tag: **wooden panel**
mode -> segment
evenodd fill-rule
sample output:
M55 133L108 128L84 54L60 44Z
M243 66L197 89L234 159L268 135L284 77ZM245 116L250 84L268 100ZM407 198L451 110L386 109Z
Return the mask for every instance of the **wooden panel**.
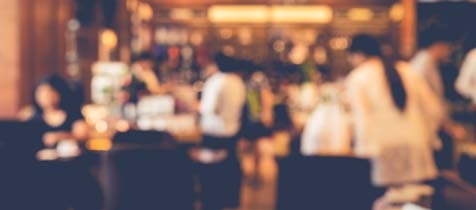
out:
M14 117L21 106L31 103L31 91L36 81L45 76L54 73L60 73L64 72L65 61L64 56L65 46L65 41L64 34L67 20L72 16L72 4L70 0L29 0L7 1L0 1L0 25L2 25L2 31L0 34L0 66L2 67L0 71L0 99L0 118L10 118Z
M48 75L55 73L64 74L66 65L65 60L65 34L67 21L72 17L72 9L73 5L70 0L44 0L40 1L32 0L22 0L22 23L20 27L21 31L21 72L21 79L22 83L21 94L21 105L23 105L31 103L31 91L35 83L42 78Z
M18 47L19 39L19 28L18 26L20 22L19 5L17 1L0 1L0 24L2 27L2 31L0 34L0 75L0 118L11 118L15 116L19 101L19 93L18 89L19 83L19 45Z

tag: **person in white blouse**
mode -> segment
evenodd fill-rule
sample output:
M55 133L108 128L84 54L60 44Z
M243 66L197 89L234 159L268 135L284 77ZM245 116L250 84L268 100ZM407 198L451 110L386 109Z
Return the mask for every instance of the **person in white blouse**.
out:
M199 175L201 184L201 193L203 210L218 210L226 208L238 208L240 199L239 198L241 186L242 171L236 153L236 144L240 135L242 112L244 106L246 89L242 77L238 74L241 69L238 60L219 52L215 57L216 68L212 67L208 69L210 74L203 87L201 102L199 110L201 116L200 123L202 134L202 145L203 149L198 153L198 159L200 163Z
M331 80L330 70L327 72L321 71L322 84L318 85L318 103L308 120L304 128L301 138L301 154L308 156L322 155L339 156L351 155L351 135L350 122L343 98L343 84Z
M385 62L382 55L378 41L371 36L362 34L354 36L349 51L349 61L355 67L347 78L347 89L349 104L351 109L355 134L354 152L357 156L370 158L372 165L372 180L375 185L382 187L386 187L411 183L417 183L437 178L437 170L433 158L432 147L436 145L434 136L438 125L428 124L427 122L439 122L443 112L437 97L429 88L419 75L415 74L406 63L400 62L395 64L391 62Z

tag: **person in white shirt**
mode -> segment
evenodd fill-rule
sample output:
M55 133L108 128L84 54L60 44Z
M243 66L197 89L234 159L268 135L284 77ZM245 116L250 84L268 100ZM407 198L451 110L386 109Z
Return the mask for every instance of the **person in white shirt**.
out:
M245 101L246 88L242 78L238 73L241 69L237 60L222 53L218 53L215 57L216 65L218 69L211 68L211 74L206 81L203 87L200 107L199 111L201 116L200 123L202 134L202 145L205 149L199 154L201 162L199 172L201 184L202 204L204 210L219 210L225 208L235 208L239 207L242 171L236 153L236 144L240 134L242 113Z
M429 30L420 36L421 42L421 48L413 58L410 62L412 69L423 77L431 88L438 96L443 103L445 101L444 96L444 87L442 77L441 79L440 66L441 64L449 61L451 53L451 37L446 31L440 30Z
M372 165L372 181L377 186L384 187L403 185L409 183L417 183L435 179L437 175L437 170L433 159L432 148L435 144L433 136L437 127L425 122L430 121L439 121L442 117L442 109L437 98L422 79L410 69L408 65L402 62L396 64L384 61L378 41L369 35L357 35L353 38L349 51L349 61L355 67L348 77L347 82L348 99L352 114L355 133L354 153L358 156L370 158Z
M464 135L465 131L461 126L453 122L449 117L449 109L445 95L445 89L441 74L440 67L443 63L449 62L450 56L452 51L451 46L452 37L449 32L441 28L435 28L427 30L420 36L421 48L410 62L413 71L419 74L426 82L432 90L438 97L438 101L445 110L445 116L439 124L442 125L438 131L438 137L442 142L442 149L435 153L437 164L440 169L449 169L453 168L453 150L454 145L453 140L454 137Z
M472 100L473 105L476 105L476 30L471 31L465 41L465 51L464 49L466 55L462 65L457 79L455 85L457 91L462 95Z

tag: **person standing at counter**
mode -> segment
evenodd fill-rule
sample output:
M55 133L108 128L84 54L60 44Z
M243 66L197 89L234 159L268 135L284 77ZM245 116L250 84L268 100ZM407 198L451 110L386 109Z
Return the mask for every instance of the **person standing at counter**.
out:
M201 118L200 125L203 134L202 141L203 148L199 154L200 166L199 173L201 185L202 203L204 210L219 210L225 208L235 208L239 207L242 171L240 165L236 152L236 144L240 136L241 121L242 111L244 106L246 89L242 77L238 74L240 67L237 60L222 53L215 54L215 61L217 68L208 68L208 77L203 88L200 109Z
M437 170L432 154L433 148L433 135L437 130L428 126L427 121L442 119L443 113L437 98L422 79L411 70L407 64L400 62L396 64L392 62L386 62L381 52L380 45L376 39L365 34L353 37L349 52L349 61L355 68L347 78L347 87L349 102L353 117L353 122L355 129L355 155L371 158L372 166L372 180L375 185L384 188L392 186L402 186L406 184L419 183L435 179L437 175Z
M142 93L159 95L169 93L173 88L172 83L161 84L157 74L154 69L155 64L153 55L147 52L143 52L132 58L131 74L125 80L122 89L123 97L122 95L123 100L128 102L137 103Z
M458 77L455 86L457 91L464 96L472 100L473 106L476 106L476 29L473 29L473 31L469 33L466 40L464 46L467 49L463 50L466 55L464 60Z
M465 130L450 120L448 111L449 107L445 95L445 89L440 67L442 64L446 63L450 60L451 50L451 44L452 38L448 31L437 28L425 31L421 37L421 48L410 62L413 71L420 75L438 98L438 101L445 111L445 117L439 122L433 121L440 126L437 137L442 141L442 149L435 152L435 156L439 169L451 169L453 166L453 150L454 147L453 136L461 136L464 131Z

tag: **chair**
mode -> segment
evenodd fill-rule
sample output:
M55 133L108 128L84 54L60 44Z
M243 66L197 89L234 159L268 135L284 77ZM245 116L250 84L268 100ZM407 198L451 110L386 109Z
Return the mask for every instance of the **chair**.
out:
M181 151L178 146L172 142L171 136L166 133L153 131L133 131L126 133L121 133L115 136L113 148L102 156L102 180L106 203L106 210L122 210L139 209L143 210L170 209L193 210L194 202L194 189L191 162L185 152Z
M297 155L278 160L278 198L277 209L300 209L304 210L327 209L343 210L350 209L371 209L375 197L376 189L372 187L370 179L370 164L368 160L346 157L305 157Z
M31 176L37 172L36 156L36 151L40 149L42 145L41 140L43 133L45 127L40 124L36 123L13 121L0 121L0 205L0 209L31 209L38 206L39 199L37 195L37 183L36 176Z

